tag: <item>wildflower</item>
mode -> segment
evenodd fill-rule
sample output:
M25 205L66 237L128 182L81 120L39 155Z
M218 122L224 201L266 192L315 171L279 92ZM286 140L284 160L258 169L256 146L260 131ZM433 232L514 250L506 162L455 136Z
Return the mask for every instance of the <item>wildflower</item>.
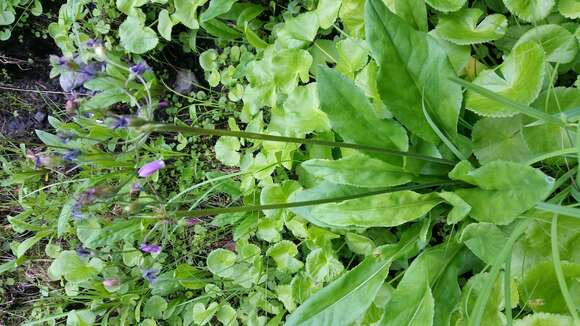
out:
M162 160L155 160L144 165L139 169L138 174L141 177L147 177L153 174L159 170L165 167L165 162Z
M91 255L91 251L84 247L79 245L76 249L76 252L79 257L84 258L88 257Z
M161 252L161 248L159 245L143 243L143 244L140 245L140 250L146 253L157 254L158 254Z
M131 120L130 119L130 118L123 116L116 118L112 128L114 130L121 128L127 128L129 125Z
M120 284L120 280L117 278L112 278L108 279L104 279L102 283L104 287L108 288L112 288L116 287Z
M168 107L169 107L169 102L166 100L162 100L160 101L159 102L158 106L160 109L164 109Z
M141 184L138 182L134 182L131 186L130 190L130 194L134 194L140 192L141 190Z
M86 46L90 48L93 48L100 44L100 41L94 39L90 39L86 42Z
M145 61L141 61L140 63L130 66L129 70L133 75L137 75L139 76L143 75L146 71L150 69L150 68Z
M74 220L79 221L83 219L84 218L84 214L82 210L82 204L77 200L73 205L71 209L71 215Z
M197 218L191 218L186 220L187 225L196 225L204 222L201 219Z
M143 278L147 280L149 283L153 283L156 281L160 271L158 270L160 269L145 269L143 272Z
M61 142L65 144L72 140L76 138L76 135L73 133L68 132L64 133L60 132L56 134L58 135L57 136Z
M78 150L70 150L68 151L62 155L63 160L68 161L72 161L76 159L80 153L80 151Z

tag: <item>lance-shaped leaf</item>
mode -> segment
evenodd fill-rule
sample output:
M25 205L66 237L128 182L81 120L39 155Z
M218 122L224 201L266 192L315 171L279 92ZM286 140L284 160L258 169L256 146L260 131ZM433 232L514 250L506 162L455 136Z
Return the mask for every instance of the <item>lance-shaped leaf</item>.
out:
M439 246L429 249L416 258L406 271L402 279L393 293L391 299L386 305L384 314L380 324L384 326L407 325L432 325L435 313L435 305L431 287L436 285L440 277L445 271L460 251L461 247L455 244L445 243Z
M466 0L426 0L425 2L429 4L429 6L430 6L440 11L445 12L457 11L458 10L466 3Z
M462 161L448 174L451 179L464 181L476 186L477 188L458 189L454 192L464 199L472 208L470 214L475 219L482 222L491 222L497 224L507 224L511 222L520 214L531 208L547 197L552 188L553 180L537 169L521 164L503 161L496 161L486 164L475 170L468 161Z
M357 266L312 296L303 304L288 318L286 325L319 326L348 325L359 319L372 303L388 273L391 262L397 257L398 245L389 245L377 249L379 256L370 256Z
M419 218L428 212L435 206L443 202L441 198L434 193L422 194L411 191L400 191L396 192L377 195L343 201L338 203L332 203L319 205L312 208L312 214L315 218L332 227L338 228L359 227L388 227L400 225Z
M484 12L478 8L466 8L441 17L435 30L439 37L460 45L464 45L482 43L496 40L504 36L507 30L507 20L505 16L500 14L495 14L487 16L480 22L479 21Z
M545 53L545 60L549 62L564 63L568 63L575 59L578 49L578 43L574 35L565 28L561 26L553 24L548 24L546 25L541 25L531 29L521 36L515 46L524 42L531 41L535 41L541 45Z
M403 19L389 11L381 0L368 0L366 7L366 32L372 55L379 64L378 81L378 89L384 103L398 120L411 131L422 138L433 143L439 143L440 139L430 126L423 112L423 104L437 126L451 136L456 135L456 127L462 99L461 88L449 79L455 76L453 68L449 62L446 52L435 39L423 32L416 31L407 23Z
M319 66L317 74L317 81L321 110L327 114L332 127L345 141L354 143L378 146L405 151L408 149L408 138L405 130L397 121L379 119L376 114L372 105L364 93L354 83L335 71L325 67ZM392 162L399 162L402 160L384 154L367 152L369 156Z
M524 42L515 46L500 68L503 78L493 70L486 70L481 72L473 82L475 84L488 89L502 96L514 101L527 105L533 102L540 92L544 76L544 52L539 44L533 42ZM466 108L481 115L496 117L504 117L516 115L519 112L511 107L475 92L468 90L466 97Z
M337 160L315 159L305 161L301 166L309 173L315 176L334 183L368 188L394 186L406 183L413 179L413 175L405 171L403 168L389 164L380 160L371 158L362 154L354 154Z
M503 0L504 4L512 14L525 21L530 22L535 22L545 18L549 14L555 3L555 0Z

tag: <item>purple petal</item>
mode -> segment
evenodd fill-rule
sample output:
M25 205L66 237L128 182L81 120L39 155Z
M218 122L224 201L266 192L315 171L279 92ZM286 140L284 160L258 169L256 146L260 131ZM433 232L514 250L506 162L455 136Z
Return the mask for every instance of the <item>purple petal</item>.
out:
M147 269L143 271L143 277L149 281L150 283L154 283L155 282L160 271L157 269Z
M148 163L144 165L139 169L138 174L141 177L147 177L153 174L159 170L165 167L165 162L162 160L157 160Z
M148 253L154 254L158 254L161 252L161 248L159 245L151 244L147 244L143 243L145 244L141 244L140 249L142 251Z

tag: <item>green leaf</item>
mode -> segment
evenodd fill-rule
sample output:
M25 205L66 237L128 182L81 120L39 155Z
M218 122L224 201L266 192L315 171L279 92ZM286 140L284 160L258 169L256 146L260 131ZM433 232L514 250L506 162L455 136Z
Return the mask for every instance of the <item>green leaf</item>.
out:
M315 12L305 12L295 17L288 19L280 29L276 33L276 43L280 45L283 49L301 48L307 45L315 39L319 26L318 17Z
M171 41L171 34L173 26L173 22L170 17L169 13L166 9L162 9L159 13L158 22L158 31L160 35L164 38L169 41Z
M433 193L425 194L421 194L411 191L400 191L395 192L342 201L338 203L333 203L318 205L312 208L312 215L322 222L335 228L367 227L390 227L400 225L419 218L428 212L434 207L444 201Z
M440 11L445 12L456 11L460 9L466 2L466 0L425 0L430 6Z
M301 187L299 183L293 180L287 180L279 184L273 184L263 187L260 196L260 205L274 204L278 204L287 203L290 196L295 192L301 189ZM286 217L281 214L286 210L282 209L275 209L273 210L265 210L264 215L270 218L275 218Z
M52 279L57 280L63 277L70 282L81 282L90 280L98 273L97 269L85 262L81 261L80 257L73 251L64 251L59 254L57 259L53 261L48 270L48 274Z
M464 243L474 254L487 264L491 265L493 263L498 251L499 253L507 241L508 237L501 229L494 224L490 223L472 223L465 228L461 234L460 241Z
M231 166L239 166L241 156L239 152L240 148L240 143L238 139L234 137L220 137L216 143L214 147L216 158L221 162L226 165Z
M479 188L463 189L458 189L454 192L464 199L472 208L470 216L479 221L500 224L507 224L514 220L518 215L533 207L550 194L553 183L553 179L547 176L539 170L517 163L502 161L496 161L486 164L474 170L470 163L462 161L448 174L452 180L461 180L477 186Z
M545 18L548 16L555 3L554 0L503 0L505 5L511 13L515 15L519 18L527 22L536 22Z
M515 320L513 325L516 326L573 326L573 321L571 317L563 315L546 313L535 313L526 316L521 319Z
M193 307L193 321L198 325L204 325L209 323L218 310L219 306L216 302L212 302L206 309L205 305L202 303L196 303Z
M47 231L41 231L36 234L32 237L29 238L18 244L13 253L18 258L22 257L29 249L41 240L43 239L52 233L52 231L45 230Z
M201 22L201 25L206 32L216 37L220 38L224 40L234 40L239 38L243 35L239 31L229 26L224 22L216 18L208 21Z
M337 18L342 1L343 0L318 0L318 6L315 13L317 13L320 26L322 29L326 29L332 26Z
M335 69L351 79L353 79L355 73L364 67L368 61L369 49L366 41L352 38L348 38L338 42L336 45L337 52L339 56L337 65Z
M369 0L366 9L366 24L367 40L371 48L371 53L379 65L378 80L378 88L383 102L396 118L411 131L420 137L435 144L440 142L439 138L431 128L424 115L422 109L424 100L427 110L438 127L446 132L448 137L456 134L456 126L462 100L461 88L448 79L455 76L454 70L448 60L446 51L440 47L437 41L423 32L416 31L399 17L388 10L381 0Z
M305 270L308 276L317 283L331 281L337 278L344 270L344 266L330 250L318 248L310 252L306 258Z
M481 21L479 20L484 13L480 8L465 8L461 10L447 15L441 16L435 30L438 36L444 39L460 45L467 45L487 42L499 39L504 36L507 30L508 23L506 17L500 14L494 14L487 16Z
M60 212L57 224L57 236L60 237L66 232L66 229L68 225L68 222L71 216L73 206L76 202L74 198L71 198L68 202L64 204Z
M116 6L119 10L125 14L129 15L131 12L133 8L137 8L145 4L147 0L116 0Z
M89 310L71 310L67 315L66 326L93 326L96 318L96 316L94 313Z
M37 136L45 145L53 147L63 147L64 145L62 140L57 136L42 130L35 130L35 132Z
M151 317L157 319L161 319L163 316L163 312L167 309L168 305L167 301L163 297L155 295L149 298L145 304L143 311L143 315L146 317Z
M123 46L129 53L142 54L155 48L158 43L158 38L154 30L149 27L145 26L143 19L135 16L128 16L124 22L119 27L119 33L120 41Z
M559 0L558 3L558 9L561 14L566 17L572 19L580 18L580 2L576 0Z
M361 255L368 256L372 253L375 248L375 243L369 238L365 236L359 234L353 233L347 233L345 236L345 241L350 250L355 253Z
M357 266L309 298L288 318L286 325L322 326L327 325L348 325L359 319L372 303L387 275L398 246L382 247L381 255L367 257Z
M327 114L333 129L347 142L397 149L404 151L408 150L408 138L405 130L397 121L379 119L376 114L372 105L364 93L350 81L337 72L319 65L317 73L317 80L321 109ZM366 152L369 156L392 162L400 162L400 158L394 158L385 154Z
M555 24L548 24L535 27L523 34L517 42L515 47L524 42L533 41L541 45L545 53L545 60L549 62L564 63L568 63L574 60L578 51L578 42L573 34L563 27Z
M552 261L547 261L537 265L526 271L524 278L519 285L521 295L524 302L531 302L530 307L536 312L568 313L568 309L560 288ZM580 264L570 262L560 261L565 280L571 292L570 293L576 307L580 307Z
M284 273L294 273L301 269L304 264L299 260L294 257L298 254L298 251L296 245L290 241L284 240L277 243L273 246L268 249L267 255L273 258L277 265L278 270Z
M394 5L389 7L389 9L405 20L412 27L417 30L426 32L428 30L427 15L427 10L426 5L424 0L394 0Z
M223 325L232 326L237 326L238 324L236 318L237 314L236 310L229 305L230 304L226 304L224 305L220 305L220 307L216 315L217 320L221 322Z
M194 290L204 288L207 283L208 283L204 276L205 273L198 269L189 265L185 264L181 264L176 267L175 273L175 278L179 283L183 287Z
M201 22L205 22L210 20L225 13L227 13L238 0L211 0L209 6L200 16Z
M15 15L13 11L7 10L3 10L5 11L0 11L0 26L13 24L12 23L15 21Z
M473 84L481 86L500 95L513 101L527 105L533 102L540 92L544 78L544 52L539 44L532 42L525 42L517 45L512 51L502 64L500 70L503 77L501 77L493 70L485 70L481 72L473 82ZM470 90L468 90L466 96L466 108L483 116L502 117L513 116L519 112L512 107L504 104Z
M526 162L533 156L523 135L524 127L522 121L522 116L518 116L507 118L485 118L478 121L474 126L472 132L472 137L474 148L474 152L480 163L485 164L497 160L502 160L522 163Z
M199 22L197 18L197 9L201 6L205 4L208 0L174 0L175 10L173 17L187 27L191 29L199 29Z
M343 24L345 30L348 35L355 38L364 39L365 35L365 30L364 12L365 0L342 0L342 4L339 12L339 16Z
M207 260L207 266L210 271L215 275L226 278L233 276L233 269L232 267L235 263L237 258L236 254L228 250L219 248L213 251L208 255Z
M39 16L41 15L43 10L41 2L38 0L34 0L33 5L32 9L31 7L30 10L31 14L35 16Z
M317 177L333 183L340 184L371 188L374 187L383 187L400 185L409 182L413 179L413 175L405 171L403 168L389 164L379 160L368 157L362 154L355 153L337 160L315 159L303 162L301 166L309 173Z

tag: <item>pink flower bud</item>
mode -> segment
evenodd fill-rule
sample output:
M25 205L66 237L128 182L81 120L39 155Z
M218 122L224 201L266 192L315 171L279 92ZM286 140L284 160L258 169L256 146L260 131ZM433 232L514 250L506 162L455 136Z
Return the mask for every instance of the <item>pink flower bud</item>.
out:
M107 279L102 282L103 286L107 288L112 288L118 286L120 282L119 279L115 278L110 278L112 279Z
M165 162L162 160L157 160L148 163L144 165L139 169L138 174L141 177L147 177L153 174L159 170L165 167Z

